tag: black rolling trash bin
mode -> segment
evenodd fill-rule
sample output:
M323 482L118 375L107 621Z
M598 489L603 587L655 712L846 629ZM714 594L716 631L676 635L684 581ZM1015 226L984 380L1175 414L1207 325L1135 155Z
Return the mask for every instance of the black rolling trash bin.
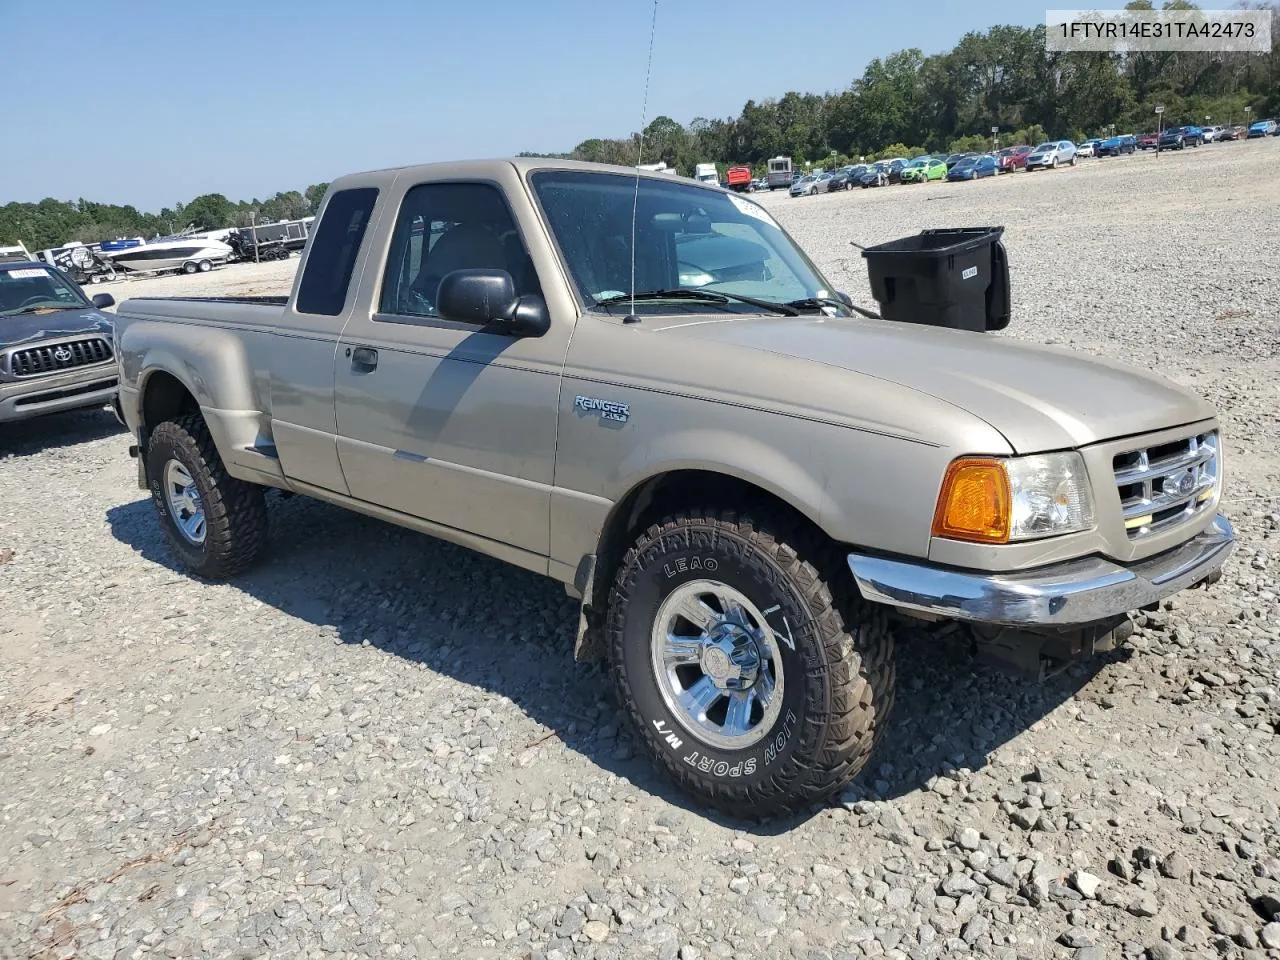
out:
M1009 265L1002 240L1003 226L989 227L927 229L918 234L864 249L872 293L885 320L915 323L981 332L1002 329L1008 324L1010 313Z

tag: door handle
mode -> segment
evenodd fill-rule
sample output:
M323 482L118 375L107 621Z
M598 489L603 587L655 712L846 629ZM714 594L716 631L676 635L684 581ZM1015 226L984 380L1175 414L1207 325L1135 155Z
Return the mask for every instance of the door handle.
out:
M358 372L371 372L376 369L378 361L378 353L376 349L367 347L356 347L351 354L351 363L352 369Z

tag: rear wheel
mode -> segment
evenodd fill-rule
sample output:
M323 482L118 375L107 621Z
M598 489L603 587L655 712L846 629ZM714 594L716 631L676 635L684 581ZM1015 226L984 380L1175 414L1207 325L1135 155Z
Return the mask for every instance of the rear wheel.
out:
M636 735L657 765L697 800L737 816L755 817L793 810L829 796L865 767L893 702L892 640L885 613L860 598L838 554L783 516L767 511L754 515L705 509L675 513L641 533L618 567L608 607L607 634L611 666L618 693Z
M212 265L211 261L204 259L199 262L198 266L199 272L208 272L212 269Z
M191 275L196 273L198 269L198 265L193 261L188 261L183 264L182 270L186 274Z
M189 572L211 579L223 579L243 571L255 560L266 540L267 522L263 487L232 478L226 471L204 420L198 413L157 425L151 433L146 454L147 475L157 517L178 560Z

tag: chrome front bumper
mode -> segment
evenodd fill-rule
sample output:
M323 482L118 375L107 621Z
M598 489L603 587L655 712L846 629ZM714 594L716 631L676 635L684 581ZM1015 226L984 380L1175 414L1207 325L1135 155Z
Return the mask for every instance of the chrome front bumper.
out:
M928 564L850 553L846 559L863 596L868 600L941 617L1015 626L1070 626L1097 622L1147 606L1211 577L1219 571L1234 548L1234 530L1225 516L1219 514L1201 534L1166 552L1128 566L1097 557L1084 558L1030 570L998 574L933 566Z

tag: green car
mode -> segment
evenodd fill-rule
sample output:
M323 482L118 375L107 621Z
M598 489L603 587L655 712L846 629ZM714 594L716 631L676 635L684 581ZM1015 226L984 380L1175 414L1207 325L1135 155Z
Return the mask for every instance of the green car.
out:
M902 183L923 182L931 180L943 180L948 170L944 161L933 157L920 157L913 160L904 167L901 174Z

